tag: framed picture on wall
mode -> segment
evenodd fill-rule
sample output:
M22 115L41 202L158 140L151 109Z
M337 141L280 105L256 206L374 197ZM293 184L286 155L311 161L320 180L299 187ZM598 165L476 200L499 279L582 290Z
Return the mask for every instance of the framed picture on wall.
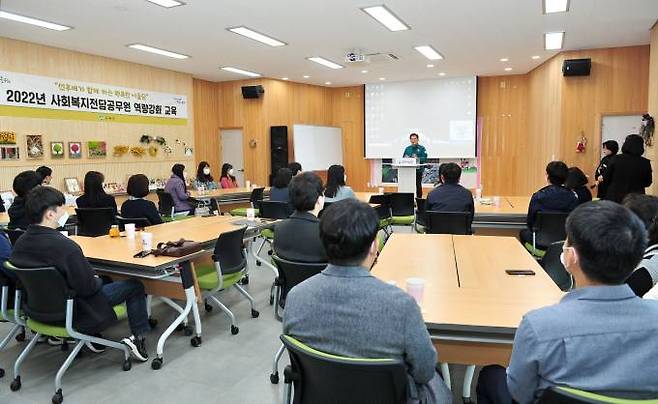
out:
M105 158L107 155L107 145L105 141L87 141L88 153L88 158Z
M20 159L19 152L19 147L14 145L11 145L7 146L0 146L0 160L18 160Z
M68 144L69 156L70 159L80 159L82 156L82 143L80 142L69 142Z
M44 157L43 140L42 135L26 135L27 155L27 159L41 159Z
M64 179L68 194L79 194L81 191L80 185L78 179L73 177L69 177Z
M57 142L51 142L50 144L51 158L57 159L62 158L64 158L65 154L64 142L60 141L55 141Z

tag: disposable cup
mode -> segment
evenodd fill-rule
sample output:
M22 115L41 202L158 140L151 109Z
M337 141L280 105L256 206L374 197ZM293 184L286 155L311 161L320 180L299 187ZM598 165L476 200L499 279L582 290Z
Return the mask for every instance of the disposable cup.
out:
M254 221L255 219L255 209L253 208L247 208L246 210L247 220L250 221Z
M135 237L135 224L133 223L128 223L126 224L125 225L125 233L126 237L130 239L134 239Z
M380 194L384 194L384 187L379 187L378 189L378 193Z
M500 207L501 205L501 198L499 196L495 196L494 198L493 196L493 203L495 207Z
M153 234L148 232L141 232L142 248L144 251L148 251L152 250L152 248Z

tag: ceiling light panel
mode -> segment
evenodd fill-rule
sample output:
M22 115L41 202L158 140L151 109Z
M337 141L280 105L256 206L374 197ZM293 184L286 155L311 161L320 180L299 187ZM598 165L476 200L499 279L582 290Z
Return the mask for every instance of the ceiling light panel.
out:
M395 32L400 31L408 30L411 28L409 26L394 14L389 9L382 5L377 5L379 6L374 6L362 8L360 9L391 31Z
M225 67L221 67L222 70L251 77L261 77L261 74L241 69L233 67L227 66Z
M563 45L564 37L564 32L553 32L549 33L545 33L545 50L557 50L562 49Z
M341 69L345 67L324 58L320 57L309 57L308 60L319 64L332 69Z
M147 45L136 43L138 44L133 44L127 45L128 47L142 51L160 55L172 58L179 59L185 59L189 58L189 56L170 51L158 48L152 47Z
M171 8L184 5L185 3L180 1L174 0L145 0L147 1L165 8Z
M258 42L274 47L285 46L287 44L274 38L258 32L244 26L237 27L233 27L227 28L227 30L234 33Z
M546 14L566 12L569 10L570 0L543 0L543 13Z
M2 18L14 21L28 24L57 31L63 31L68 30L73 28L68 26L58 24L35 18L25 16L4 11L0 11L0 18Z
M424 56L430 60L439 60L443 59L443 56L432 47L433 46L427 45L423 45L421 46L416 46L415 49Z

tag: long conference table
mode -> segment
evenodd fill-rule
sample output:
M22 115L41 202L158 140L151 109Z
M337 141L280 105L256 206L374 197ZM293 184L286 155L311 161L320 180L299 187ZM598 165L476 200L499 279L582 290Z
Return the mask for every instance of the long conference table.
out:
M404 289L408 278L417 277L425 280L424 297L420 308L441 362L469 365L508 364L515 332L524 314L531 310L557 303L564 294L516 239L507 237L399 234L395 232L388 240L371 273L387 282L393 282ZM506 269L530 269L535 272L535 276L514 276L506 274Z

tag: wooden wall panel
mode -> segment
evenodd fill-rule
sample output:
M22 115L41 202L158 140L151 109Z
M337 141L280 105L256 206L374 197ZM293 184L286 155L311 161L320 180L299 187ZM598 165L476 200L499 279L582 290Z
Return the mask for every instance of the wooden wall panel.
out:
M221 144L219 134L220 123L219 108L219 104L220 94L217 83L195 79L193 80L194 98L194 128L195 144L199 145L195 154L196 164L202 161L207 161L211 166L214 176L218 177L220 173L221 163ZM196 171L188 169L189 175L195 175Z
M651 31L650 50L649 74L648 97L648 113L656 119L658 119L658 23L653 26ZM646 157L651 158L654 171L654 181L649 192L655 196L658 192L658 176L656 173L656 165L655 163L658 159L658 148L654 147L647 149ZM654 145L656 142L657 137L654 141Z

